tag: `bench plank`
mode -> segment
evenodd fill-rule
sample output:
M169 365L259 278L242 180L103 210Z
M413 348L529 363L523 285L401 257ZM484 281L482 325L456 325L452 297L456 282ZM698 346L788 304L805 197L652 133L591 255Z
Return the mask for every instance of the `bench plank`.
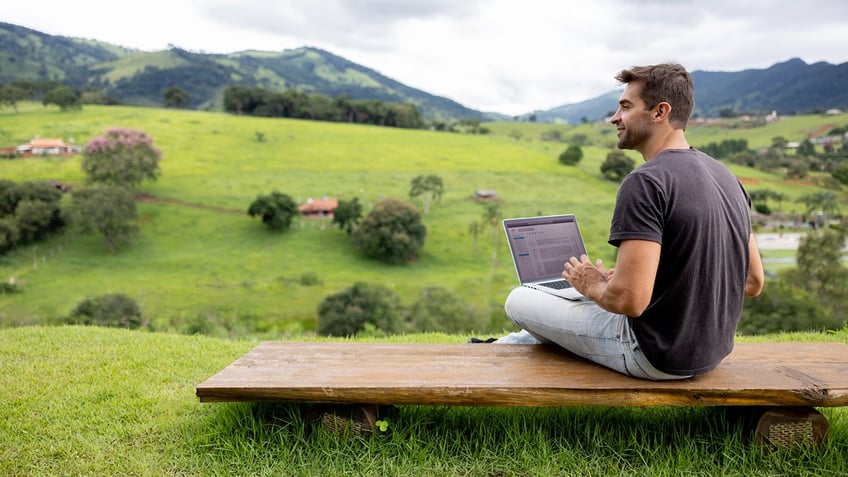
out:
M732 354L712 373L682 381L658 382L630 378L585 360L552 345L444 344L380 344L337 342L263 342L221 371L197 386L196 393L201 402L234 402L279 401L349 404L401 405L567 406L578 405L682 406L848 406L848 345L841 343L777 343L737 344Z

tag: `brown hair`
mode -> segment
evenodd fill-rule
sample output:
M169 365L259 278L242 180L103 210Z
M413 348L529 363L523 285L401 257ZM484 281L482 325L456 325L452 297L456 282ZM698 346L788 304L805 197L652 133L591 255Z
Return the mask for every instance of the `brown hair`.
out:
M681 129L685 129L689 118L694 108L694 84L691 76L681 64L659 64L646 66L636 66L623 70L614 77L622 84L634 82L641 82L643 86L640 97L645 103L647 109L651 109L661 102L668 102L671 106L670 124Z

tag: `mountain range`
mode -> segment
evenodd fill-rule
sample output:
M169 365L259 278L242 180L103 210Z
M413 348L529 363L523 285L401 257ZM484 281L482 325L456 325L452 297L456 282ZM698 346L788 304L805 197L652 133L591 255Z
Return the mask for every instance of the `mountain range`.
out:
M165 89L176 86L188 94L188 107L220 111L223 92L228 86L237 85L275 90L298 89L309 94L416 104L423 118L429 121L448 121L462 119L498 120L528 120L571 123L599 120L609 116L616 107L619 92L615 91L581 102L528 113L517 117L471 109L453 100L407 86L376 71L321 49L306 47L278 52L248 51L226 54L197 53L174 47L159 51L140 51L98 41L52 35L0 21L0 85L16 81L58 80L72 87L96 92L125 104L161 106ZM763 69L752 69L736 72L692 71L696 87L696 114L703 117L737 114L758 114L775 111L785 115L818 112L834 108L848 109L848 63L836 65L824 62L809 64L800 59L794 59Z

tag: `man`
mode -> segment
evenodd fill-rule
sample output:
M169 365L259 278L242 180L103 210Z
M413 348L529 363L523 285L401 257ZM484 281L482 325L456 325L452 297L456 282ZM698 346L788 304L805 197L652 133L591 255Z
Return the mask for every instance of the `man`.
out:
M720 162L689 146L684 132L694 105L693 81L685 68L675 63L623 69L615 78L626 85L611 123L617 127L618 148L638 151L646 162L626 177L619 188L608 242L619 249L614 270L606 270L600 259L593 264L587 256L573 257L564 265L563 277L589 300L571 301L526 287L518 287L508 296L505 306L508 317L538 341L554 343L595 362L634 377L658 380L682 379L713 370L731 351L744 297L760 295L765 275L751 228L749 197L733 174Z

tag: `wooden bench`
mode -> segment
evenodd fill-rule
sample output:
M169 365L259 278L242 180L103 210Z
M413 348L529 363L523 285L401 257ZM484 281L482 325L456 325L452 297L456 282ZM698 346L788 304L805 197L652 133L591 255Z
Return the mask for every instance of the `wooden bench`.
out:
M681 381L657 382L626 377L550 345L448 344L374 344L339 342L263 342L215 375L198 385L195 391L201 402L236 402L281 401L353 406L361 410L360 420L373 430L378 405L508 406L736 406L763 411L755 432L758 442L792 446L801 441L822 442L827 438L828 422L813 407L848 406L848 345L841 343L783 343L737 344L735 350L717 369L705 375Z

